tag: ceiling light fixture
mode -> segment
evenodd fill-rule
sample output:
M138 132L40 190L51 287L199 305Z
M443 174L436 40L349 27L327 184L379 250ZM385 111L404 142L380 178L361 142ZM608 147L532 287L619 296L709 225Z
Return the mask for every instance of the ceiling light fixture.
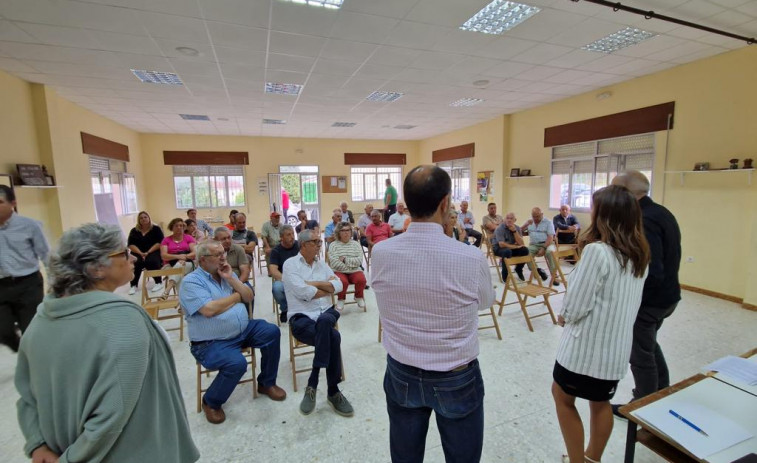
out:
M468 107L476 105L484 101L483 99L473 98L463 98L449 104L449 106L456 107Z
M393 92L389 92L375 91L365 98L369 101L380 102L392 102L397 100L402 97L405 93Z
M395 129L399 129L408 130L417 127L416 125L398 125L394 126Z
M286 2L300 4L305 4L311 6L318 7L322 7L328 9L340 9L344 1L345 0L279 0Z
M632 45L634 45L655 36L656 34L635 28L627 27L623 29L582 47L582 49L589 51L600 52L609 54Z
M273 125L283 125L287 123L287 121L285 120L271 119L262 119L262 123L264 124Z
M210 118L206 115L181 114L179 114L181 118L185 120L200 121L210 121Z
M481 80L477 80L473 82L473 85L477 87L484 87L490 83L490 81L488 80L483 79Z
M357 125L357 123L355 122L334 122L332 125L332 127L353 127Z
M200 55L200 52L196 49L189 47L184 46L180 46L175 48L176 51L187 56L196 57Z
M288 95L298 95L301 91L304 86L299 84L279 83L267 82L265 85L265 93L273 94Z
M524 4L503 0L494 0L483 8L464 23L460 28L461 30L485 33L486 34L501 34L515 27L540 11L540 8Z
M131 72L144 83L149 83L171 85L183 85L183 83L177 74L173 73L156 71L140 70L131 69Z

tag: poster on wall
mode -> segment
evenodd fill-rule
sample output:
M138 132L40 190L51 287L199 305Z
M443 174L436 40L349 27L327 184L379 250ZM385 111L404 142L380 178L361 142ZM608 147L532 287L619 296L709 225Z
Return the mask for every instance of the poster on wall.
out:
M492 184L493 180L493 171L481 171L477 173L476 191L480 202L485 203L490 201L490 198L493 194L493 188Z

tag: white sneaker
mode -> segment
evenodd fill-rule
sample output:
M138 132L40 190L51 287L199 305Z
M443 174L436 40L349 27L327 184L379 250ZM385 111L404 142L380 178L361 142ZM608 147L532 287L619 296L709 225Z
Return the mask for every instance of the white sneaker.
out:
M341 312L344 308L344 301L342 300L337 300L336 309L336 310Z
M160 283L155 285L149 290L152 292L158 292L164 289L164 287L163 283Z
M355 298L355 300L359 308L364 309L367 307L363 298Z
M128 292L129 295L134 295L137 291L137 287L135 286L130 286L130 288Z

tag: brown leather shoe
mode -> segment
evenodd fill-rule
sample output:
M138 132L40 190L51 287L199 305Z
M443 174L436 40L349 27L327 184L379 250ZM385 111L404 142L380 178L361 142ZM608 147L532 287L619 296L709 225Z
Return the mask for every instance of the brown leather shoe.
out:
M222 408L216 409L212 408L203 401L202 406L202 410L204 411L207 421L213 424L219 424L225 421L226 416Z
M268 395L272 400L277 401L282 401L286 399L286 394L285 390L274 384L274 385L267 387L263 387L260 385L258 385L258 393Z

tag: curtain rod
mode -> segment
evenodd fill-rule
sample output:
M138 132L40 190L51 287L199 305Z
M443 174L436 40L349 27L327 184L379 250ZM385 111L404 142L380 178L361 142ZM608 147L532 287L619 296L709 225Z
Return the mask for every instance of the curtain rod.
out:
M713 28L699 24L659 14L652 11L647 11L637 8L621 4L620 2L612 2L605 0L584 0L584 1L612 8L615 12L621 10L642 16L646 19L651 19L653 18L697 29L743 41L750 45L757 43L757 40L753 37L748 37ZM577 3L580 0L570 0Z

